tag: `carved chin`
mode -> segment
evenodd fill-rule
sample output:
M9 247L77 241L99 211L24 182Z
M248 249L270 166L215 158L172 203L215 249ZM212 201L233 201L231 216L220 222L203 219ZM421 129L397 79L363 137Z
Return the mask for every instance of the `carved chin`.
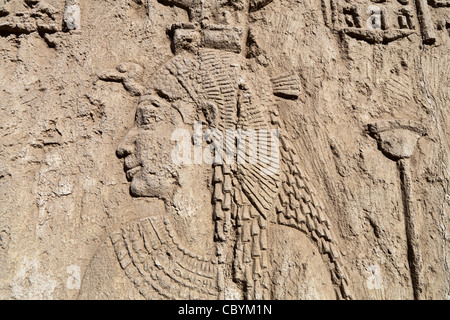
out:
M174 193L175 187L175 181L169 181L173 179L162 178L153 176L146 179L141 178L143 177L134 177L131 183L130 188L130 194L135 197L149 197L158 198L164 200L168 200L172 199Z

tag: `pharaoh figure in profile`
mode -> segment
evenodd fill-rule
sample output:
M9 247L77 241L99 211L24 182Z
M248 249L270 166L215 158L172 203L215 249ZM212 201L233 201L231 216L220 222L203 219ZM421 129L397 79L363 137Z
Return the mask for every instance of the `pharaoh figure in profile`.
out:
M132 197L157 197L165 202L165 213L140 219L113 232L93 257L84 277L80 294L81 299L129 298L165 299L350 299L351 295L337 241L323 202L309 177L299 165L298 152L285 133L274 94L287 99L298 98L298 76L287 73L271 79L263 66L247 58L248 30L246 23L248 13L266 6L271 1L214 1L174 0L163 2L188 10L190 22L174 25L171 30L172 45L175 55L155 72L140 96L134 125L117 149L118 156L123 159ZM173 161L179 145L172 138L174 132L189 132L194 152L192 163ZM204 155L195 155L196 151L211 150L209 165ZM247 146L240 152L230 153L240 143ZM252 140L249 134L228 134L254 132L258 140ZM257 153L252 155L252 142L257 141Z

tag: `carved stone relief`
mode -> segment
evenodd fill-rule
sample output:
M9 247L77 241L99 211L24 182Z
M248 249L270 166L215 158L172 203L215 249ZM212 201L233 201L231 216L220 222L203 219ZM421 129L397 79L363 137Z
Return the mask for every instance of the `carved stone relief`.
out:
M212 217L215 224L214 233L208 236L215 241L216 255L204 257L191 253L177 236L177 229L172 226L171 217L174 213L168 210L167 217L156 217L138 222L133 231L122 231L110 237L123 270L145 298L154 297L153 292L170 299L203 298L225 298L232 295L248 299L273 299L277 288L271 284L272 275L279 271L272 268L270 258L276 249L270 247L268 239L273 223L299 230L298 238L306 236L323 256L338 298L351 298L343 263L331 224L308 176L297 164L296 152L288 140L281 136L281 154L272 154L268 149L274 142L269 139L263 156L259 156L255 164L239 164L239 153L230 165L223 158L205 171L211 172L213 185L211 204ZM157 70L142 93L126 86L126 78L109 73L99 75L100 79L108 81L120 80L128 91L141 96L136 115L135 124L116 152L124 161L127 177L131 182L131 193L135 196L155 196L165 200L167 207L178 206L174 203L182 168L164 168L157 170L158 162L169 163L171 157L162 155L171 149L169 144L156 153L160 156L149 163L148 151L155 147L152 142L160 144L152 135L171 132L178 127L164 119L174 119L177 110L185 124L193 126L195 120L205 119L204 123L224 133L228 130L268 130L271 126L285 131L274 100L266 91L287 99L297 99L300 91L299 78L294 74L282 74L264 82L264 71L246 70L244 57L239 55L245 43L244 26L230 26L226 24L210 25L200 21L207 19L211 22L217 13L221 22L221 14L199 4L192 7L176 1L176 5L188 7L191 23L171 26L173 46L176 56ZM241 137L231 138L224 135L225 139L209 141L214 147L214 159L222 156L219 150L239 143ZM245 78L259 79L260 89L253 88L255 83ZM243 14L241 5L234 8L237 16ZM250 158L250 150L245 150L243 157ZM223 15L231 19L230 11ZM146 128L154 125L150 133ZM160 121L162 129L156 129Z
M449 101L449 1L402 0L358 1L332 0L310 3L270 0L195 1L187 0L126 0L122 1L42 0L25 1L0 0L0 47L4 45L0 69L3 87L0 93L1 116L7 119L2 126L0 185L4 215L0 220L0 263L6 272L0 278L0 298L113 299L343 299L440 299L450 297L447 235L449 196L448 157Z

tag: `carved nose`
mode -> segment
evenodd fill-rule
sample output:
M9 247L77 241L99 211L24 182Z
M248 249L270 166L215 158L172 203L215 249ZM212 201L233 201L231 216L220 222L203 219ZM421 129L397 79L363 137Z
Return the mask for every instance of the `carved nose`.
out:
M134 151L135 143L137 132L136 128L134 126L127 134L119 145L116 151L117 156L120 158L125 157L128 155L132 154Z

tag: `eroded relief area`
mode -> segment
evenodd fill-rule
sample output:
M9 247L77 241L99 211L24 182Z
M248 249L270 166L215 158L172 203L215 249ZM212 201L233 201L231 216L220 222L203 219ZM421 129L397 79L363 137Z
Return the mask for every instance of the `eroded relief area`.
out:
M2 126L4 141L1 146L0 189L4 194L4 215L0 220L0 262L6 266L0 281L0 297L22 299L245 299L440 299L449 297L448 232L449 181L448 172L449 41L449 1L401 0L364 1L326 0L315 3L294 3L282 0L198 1L194 0L52 1L5 1L0 1L0 32L4 55L0 63L2 79L1 109L7 121ZM14 204L14 194L22 194Z

